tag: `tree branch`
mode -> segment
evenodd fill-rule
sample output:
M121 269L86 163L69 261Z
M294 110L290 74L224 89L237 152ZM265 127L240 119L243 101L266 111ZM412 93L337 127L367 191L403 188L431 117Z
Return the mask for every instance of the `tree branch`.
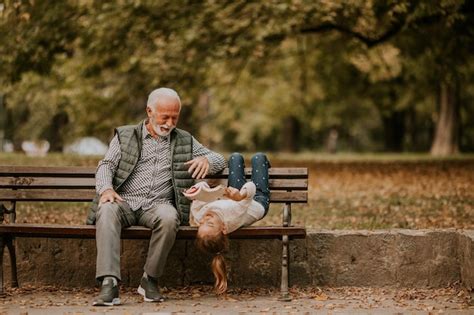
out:
M405 24L405 18L392 25L392 27L383 33L376 36L371 36L357 32L349 28L339 25L328 23L315 26L301 28L298 33L302 34L321 33L335 30L341 33L346 34L350 36L355 38L364 43L369 47L371 47L384 42L392 38L401 31Z
M332 31L337 31L355 38L364 43L369 47L371 47L384 42L390 39L400 32L405 25L405 18L392 25L392 27L383 33L376 36L370 36L353 30L347 27L340 25L330 23L326 23L319 25L313 26L303 27L299 29L294 33L298 34L307 34L322 33ZM268 41L280 41L293 34L273 34L267 37L263 40Z
M410 10L401 16L386 30L382 33L375 35L371 35L358 32L350 28L350 27L333 23L323 23L319 25L309 26L305 26L296 29L292 32L287 33L273 34L265 37L264 41L280 41L290 36L298 34L307 34L322 33L332 31L336 31L340 33L345 34L357 39L365 44L369 47L371 47L387 41L394 37L406 27L416 24L432 24L438 22L441 16L438 14L428 16L424 16L414 19L407 23L408 18L415 10L416 6L410 6Z

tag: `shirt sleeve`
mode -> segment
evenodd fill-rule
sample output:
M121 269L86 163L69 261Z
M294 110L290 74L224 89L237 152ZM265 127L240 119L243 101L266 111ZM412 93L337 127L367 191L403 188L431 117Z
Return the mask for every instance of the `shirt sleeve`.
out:
M112 180L118 166L121 157L120 146L119 140L116 134L110 143L109 148L104 157L98 164L96 172L96 191L100 196L106 189L113 189Z
M241 220L242 224L241 227L246 227L251 225L257 221L259 220L255 218L255 217L250 214L246 212L246 213L242 215Z
M221 171L226 167L227 163L225 158L220 154L210 150L204 146L200 143L193 137L192 139L193 143L193 158L201 156L205 156L208 160L210 165L209 173L210 175L215 174Z
M256 187L254 183L252 182L246 182L248 183L244 184L240 190L240 192L241 194L246 193L246 197L238 203L241 203L245 205L248 205L253 199L256 193Z
M196 200L193 200L191 205L191 209L190 210L192 219L191 226L198 226L200 225L199 221L202 219L203 215L201 212L202 208L208 203Z
M210 188L209 184L205 181L200 181L196 183L190 188L194 187L198 189L201 188Z

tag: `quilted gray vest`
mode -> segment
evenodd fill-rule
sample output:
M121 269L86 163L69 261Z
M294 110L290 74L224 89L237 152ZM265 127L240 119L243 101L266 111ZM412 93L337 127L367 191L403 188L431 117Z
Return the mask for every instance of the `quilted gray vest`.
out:
M174 192L174 204L177 209L180 216L181 225L189 225L190 200L183 196L182 191L190 187L194 184L194 180L187 171L187 166L183 164L192 159L192 136L187 132L176 127L171 133L171 149L172 171L172 177ZM137 125L130 125L118 127L115 131L119 139L121 151L121 157L113 179L113 189L119 193L122 186L133 171L139 159L142 145L142 138L143 122ZM96 214L99 196L96 196L92 202L86 223L89 224L95 224Z

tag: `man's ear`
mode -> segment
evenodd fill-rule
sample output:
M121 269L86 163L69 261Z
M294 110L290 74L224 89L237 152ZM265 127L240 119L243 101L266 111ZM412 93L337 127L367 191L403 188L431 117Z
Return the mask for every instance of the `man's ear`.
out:
M151 117L153 110L152 111L151 107L147 106L146 109L146 110L148 117Z
M223 225L222 233L225 235L227 235L227 229L225 225Z

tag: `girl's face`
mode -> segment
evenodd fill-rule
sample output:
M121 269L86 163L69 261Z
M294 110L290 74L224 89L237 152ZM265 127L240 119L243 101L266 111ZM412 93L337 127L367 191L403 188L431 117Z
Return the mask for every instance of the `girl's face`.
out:
M226 234L225 227L224 223L222 221L218 216L218 215L210 211L205 214L205 216L200 220L200 225L198 229L198 233L201 235L217 235L221 233L222 233Z

